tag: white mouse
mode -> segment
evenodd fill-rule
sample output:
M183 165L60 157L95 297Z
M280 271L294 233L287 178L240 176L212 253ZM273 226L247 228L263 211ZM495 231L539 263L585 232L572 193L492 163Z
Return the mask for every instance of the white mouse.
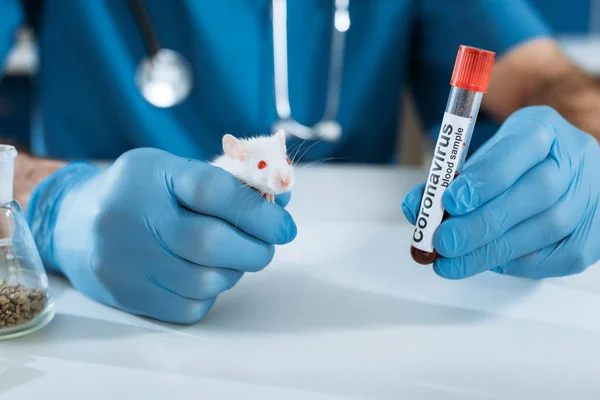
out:
M285 134L283 130L278 130L275 134L268 136L260 136L243 139L239 139L230 134L225 134L222 139L223 154L210 163L227 171L246 184L263 194L267 200L273 203L276 195L292 190L295 183L294 167L288 155L285 140Z

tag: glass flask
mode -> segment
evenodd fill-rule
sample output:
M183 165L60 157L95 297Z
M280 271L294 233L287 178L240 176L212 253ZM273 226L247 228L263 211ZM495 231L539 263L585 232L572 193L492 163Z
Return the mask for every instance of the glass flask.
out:
M48 287L48 280L38 251L21 206L13 198L14 164L17 151L13 146L0 145L0 340L18 337L37 331L50 322L54 316L54 305Z

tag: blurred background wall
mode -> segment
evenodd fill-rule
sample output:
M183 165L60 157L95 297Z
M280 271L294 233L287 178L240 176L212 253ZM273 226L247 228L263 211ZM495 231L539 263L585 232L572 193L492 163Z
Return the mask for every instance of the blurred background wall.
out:
M30 121L32 78L37 66L31 34L25 29L17 39L17 45L5 65L5 75L0 81L0 137L8 137L27 145ZM546 19L558 36L573 37L580 38L589 34L600 34L600 0L528 0ZM403 132L399 143L398 158L404 165L421 165L427 158L428 143L423 138L420 124L409 94L405 94L402 105L406 110L404 119L399 124L399 132ZM589 68L600 67L600 41L598 41L595 52L581 46L580 41L570 47L570 53L581 63L587 64ZM504 0L509 4L512 0Z

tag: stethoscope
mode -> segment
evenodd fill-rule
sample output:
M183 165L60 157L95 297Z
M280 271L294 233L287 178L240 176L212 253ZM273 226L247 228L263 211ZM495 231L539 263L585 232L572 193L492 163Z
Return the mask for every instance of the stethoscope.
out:
M275 101L278 118L272 125L272 132L282 129L289 135L293 135L300 139L334 141L340 139L342 132L341 126L337 121L343 66L346 31L350 28L349 0L334 0L335 5L328 82L325 111L320 121L312 127L301 124L292 117L289 99L287 40L287 0L272 0L273 42ZM135 83L142 96L151 104L160 108L167 108L175 106L187 98L193 86L193 80L190 64L179 52L161 46L142 0L128 0L146 46L147 55L138 65L135 75Z
M135 75L135 83L144 98L151 104L160 108L167 108L177 105L187 98L193 86L191 67L185 58L179 53L173 50L161 47L155 30L152 25L148 14L141 0L128 0L146 46L147 56L139 63Z

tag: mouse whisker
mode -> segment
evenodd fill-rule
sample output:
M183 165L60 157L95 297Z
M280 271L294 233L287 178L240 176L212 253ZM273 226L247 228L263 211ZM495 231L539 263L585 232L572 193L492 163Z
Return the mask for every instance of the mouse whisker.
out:
M244 182L241 182L241 184L237 186L235 190L230 194L238 194L236 193L242 190L244 190L244 188L252 188L249 185Z
M310 146L306 149L304 151L296 161L295 159L295 163L294 165L298 163L306 153L316 145L324 140L322 139L318 139L320 140L316 141Z
M311 161L306 164L299 167L299 169L310 167L329 161L339 159L345 159L345 157L327 157L329 158L324 158Z
M233 202L237 193L242 190L246 187L250 187L245 183L240 181L240 184L235 187L235 189L229 192L224 192L219 200L222 201L226 201Z
M298 142L289 148L289 152L295 151L297 152L304 144L307 140L308 139L303 139L302 141Z
M238 221L239 219L240 213L244 207L247 202L256 197L261 195L260 192L254 191L254 193L253 193L244 200L238 209L236 216L234 227L237 229L238 225Z
M292 164L294 163L298 154L302 148L302 147L308 140L308 138L307 138L303 140L302 140L298 146L297 146L295 151L292 157Z
M293 151L299 148L299 146L301 146L303 142L298 142L300 143L295 143L294 145L290 146L287 148L287 152L288 154L292 154Z
M231 192L230 193L229 200L230 204L233 204L238 193L239 193L246 188L250 188L252 189L249 185L243 182ZM237 218L236 216L236 220L237 222Z
M252 196L250 201L247 206L247 210L250 210L252 206L262 199L264 199L264 195L260 192L258 192Z
M259 199L265 195L262 192L255 189L253 189L253 193L248 197L244 203L243 205L242 203L242 208L243 208L245 204L248 209L257 199ZM245 203L248 203L247 206Z
M262 193L258 193L252 197L252 201L248 204L248 209L257 202L257 201L261 199L261 197L264 197Z

